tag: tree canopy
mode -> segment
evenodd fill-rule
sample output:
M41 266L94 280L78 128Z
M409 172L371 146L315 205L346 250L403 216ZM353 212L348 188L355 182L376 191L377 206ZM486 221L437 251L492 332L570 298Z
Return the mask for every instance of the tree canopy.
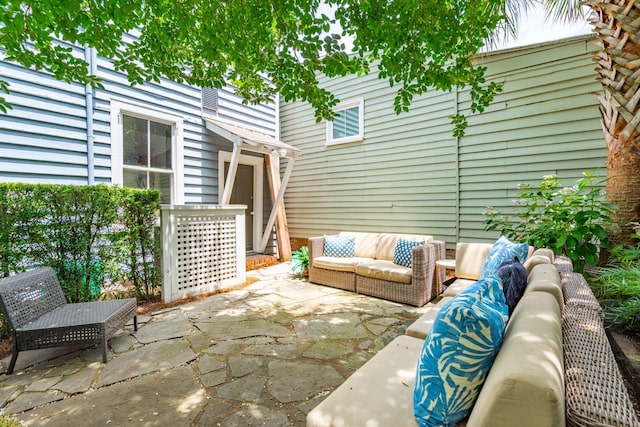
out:
M49 72L57 79L100 86L99 78L90 74L84 60L74 55L69 43L94 48L98 55L111 59L116 69L126 72L131 84L157 81L162 77L203 87L221 87L228 81L237 87L237 93L250 103L266 102L279 92L286 101L305 100L314 107L317 120L333 118L332 108L340 101L318 84L318 77L323 74L329 77L367 73L374 60L378 64L379 76L398 88L393 108L399 113L408 109L414 96L433 88L444 90L466 87L471 89L472 111L482 111L500 89L499 85L485 82L483 68L474 66L470 58L482 47L489 36L505 23L504 2L499 0L399 0L377 1L347 0L209 0L85 0L69 2L56 0L5 0L0 8L0 46L5 60L14 61L26 67ZM459 131L464 130L464 117L453 117ZM8 82L0 80L0 90L10 93ZM9 107L5 99L0 97L0 110ZM353 46L345 46L345 36L353 41Z

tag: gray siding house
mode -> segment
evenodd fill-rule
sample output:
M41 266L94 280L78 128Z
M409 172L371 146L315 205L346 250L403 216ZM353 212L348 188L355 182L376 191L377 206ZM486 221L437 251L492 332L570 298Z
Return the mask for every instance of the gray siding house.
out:
M450 249L459 241L493 241L497 235L483 231L483 213L489 205L505 211L511 206L520 182L535 184L545 175L556 174L565 185L573 185L585 170L599 169L598 175L605 175L606 152L596 98L592 93L601 90L592 65L593 37L589 35L536 45L493 52L478 56L476 61L487 68L487 79L504 83L504 90L484 113L470 116L465 137L454 138L448 117L459 112L469 114L470 100L467 91L448 93L434 91L414 99L409 112L396 115L393 110L394 89L385 81L378 79L374 69L369 75L326 80L322 83L341 100L335 121L316 123L311 108L305 103L282 103L280 111L281 140L303 150L304 154L297 162L285 197L290 234L294 240L341 231L361 231L429 234L447 242Z
M231 141L220 136L220 127L228 124L249 128L271 137L277 137L278 104L252 106L244 105L229 86L219 90L208 88L203 89L167 80L131 87L124 74L115 71L111 62L96 55L94 50L69 45L90 64L91 72L102 79L104 89L93 89L80 84L57 81L45 73L26 69L13 63L0 61L0 73L10 84L11 93L6 99L14 108L0 115L0 182L15 182L85 184L107 183L161 190L163 203L176 205L187 204L218 204L224 187L225 164L229 164L234 145ZM230 204L247 204L247 250L257 249L271 209L271 203L263 153L244 152L240 156Z

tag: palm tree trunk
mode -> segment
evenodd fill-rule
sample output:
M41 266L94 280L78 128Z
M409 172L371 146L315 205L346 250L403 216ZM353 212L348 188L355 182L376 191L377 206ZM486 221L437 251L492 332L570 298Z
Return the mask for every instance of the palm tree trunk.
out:
M615 222L623 232L609 236L614 244L631 242L630 235L633 229L629 222L640 222L640 2L633 0L589 0L587 3L594 13L591 22L597 35L600 48L595 57L597 71L604 91L599 97L603 128L608 152L607 173L608 181L606 187L607 201L618 206L613 216Z

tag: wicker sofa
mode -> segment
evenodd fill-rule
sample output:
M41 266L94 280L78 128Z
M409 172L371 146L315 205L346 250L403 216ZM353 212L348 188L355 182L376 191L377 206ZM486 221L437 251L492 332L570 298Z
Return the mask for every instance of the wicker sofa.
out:
M355 257L333 257L324 255L325 236L313 237L309 239L310 256L309 267L309 282L324 285L420 307L437 296L437 279L435 275L435 261L445 257L445 242L436 240L427 235L410 235L383 233L341 232L338 236L346 236L355 238ZM394 251L399 238L425 243L412 249L412 264L410 268L393 263Z
M563 257L554 258L550 251L540 250L533 253L526 292L509 321L502 345L481 391L469 416L459 425L478 426L560 427L566 425L599 426L639 426L638 421L604 331L599 306L582 275L572 272L572 263ZM459 291L478 279L482 263L492 245L461 243L456 248L456 281L450 285L440 301L408 328L405 335L398 337L364 365L307 415L307 427L346 426L418 426L413 409L413 391L418 361L424 342L438 310Z

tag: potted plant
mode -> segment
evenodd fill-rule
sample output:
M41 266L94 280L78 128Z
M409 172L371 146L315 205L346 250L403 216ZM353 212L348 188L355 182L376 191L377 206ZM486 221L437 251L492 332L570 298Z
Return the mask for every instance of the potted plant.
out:
M291 271L301 277L308 277L309 257L309 249L306 245L297 250L292 252L291 267Z

